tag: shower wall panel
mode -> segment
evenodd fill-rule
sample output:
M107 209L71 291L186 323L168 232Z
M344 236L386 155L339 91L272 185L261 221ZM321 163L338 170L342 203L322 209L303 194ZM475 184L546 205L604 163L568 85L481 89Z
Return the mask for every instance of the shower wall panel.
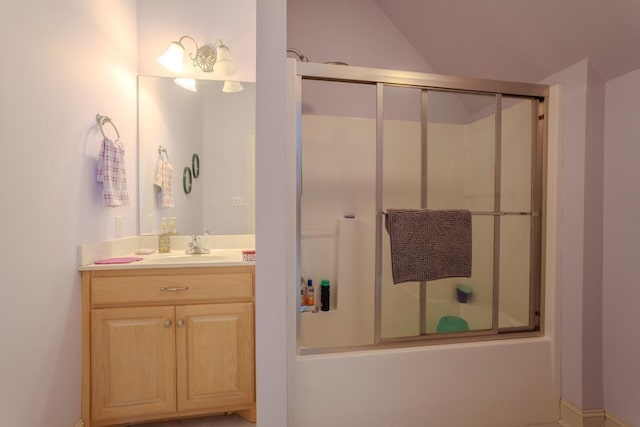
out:
M322 279L330 280L334 303L329 312L301 313L300 326L300 345L304 347L328 347L373 344L373 311L375 262L375 120L362 118L309 115L304 115L302 119L302 164L301 229L301 271L303 278L312 280L316 287L316 303L320 295L317 289ZM341 247L350 249L350 253L340 253L340 240L345 238L345 231L356 241ZM343 221L345 215L354 215L353 223ZM350 279L345 284L339 280L346 275ZM352 263L341 263L347 257Z
M303 313L301 317L301 347L329 347L373 344L375 235L375 120L369 118L326 116L304 114L302 121L302 141L303 183L301 220L302 234L302 273L304 278L311 278L318 287L321 278L330 279L335 307L330 313ZM429 207L436 209L468 209L474 211L492 211L494 202L495 117L491 115L467 124L429 123L428 130L429 185L427 190ZM426 333L434 333L440 315L458 315L461 311L455 298L455 287L463 282L473 288L473 305L485 308L483 317L475 316L475 329L490 329L493 292L493 216L473 216L473 275L470 279L456 278L442 279L429 284L427 294L430 307L439 307L438 315L427 313ZM420 206L420 122L405 120L384 120L383 175L384 208L415 208ZM500 309L500 327L527 325L529 312L529 255L530 217L501 218ZM503 111L502 129L503 141L502 151L501 198L502 210L530 210L531 166L531 103L527 101L511 105ZM388 233L382 232L382 337L402 337L420 335L420 292L418 283L392 284ZM341 266L351 270L351 283L339 283L339 258L345 255L339 253L339 221L345 215L355 215L357 260L350 266Z

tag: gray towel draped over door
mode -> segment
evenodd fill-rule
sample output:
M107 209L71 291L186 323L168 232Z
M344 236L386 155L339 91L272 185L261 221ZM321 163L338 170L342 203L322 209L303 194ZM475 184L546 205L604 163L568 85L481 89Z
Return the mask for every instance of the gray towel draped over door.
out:
M391 259L393 280L394 284L411 281L427 281L450 277L471 277L471 268L472 242L471 213L467 210L390 209L389 209L388 208L385 225L390 237Z

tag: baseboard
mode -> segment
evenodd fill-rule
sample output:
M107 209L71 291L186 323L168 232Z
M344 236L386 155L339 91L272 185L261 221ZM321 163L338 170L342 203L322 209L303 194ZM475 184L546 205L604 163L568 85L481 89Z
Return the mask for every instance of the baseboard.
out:
M628 424L618 418L607 412L606 419L605 427L632 427Z
M560 411L561 419L558 423L565 427L632 427L603 409L597 409L583 410L567 400L562 399L560 403Z
M84 427L85 425L83 420L82 419L80 420L76 423L74 427Z

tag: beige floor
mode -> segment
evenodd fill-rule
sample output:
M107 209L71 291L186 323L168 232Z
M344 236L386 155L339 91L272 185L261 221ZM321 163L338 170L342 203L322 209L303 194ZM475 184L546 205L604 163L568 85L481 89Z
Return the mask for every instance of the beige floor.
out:
M257 427L257 425L249 422L234 414L233 415L223 416L225 415L210 417L193 419L174 421L135 425L138 427ZM548 424L533 426L528 427L561 427L561 425L556 423Z
M163 422L142 424L135 425L135 427L256 427L258 426L245 420L241 417L235 414L230 415L224 415L201 418L197 418Z

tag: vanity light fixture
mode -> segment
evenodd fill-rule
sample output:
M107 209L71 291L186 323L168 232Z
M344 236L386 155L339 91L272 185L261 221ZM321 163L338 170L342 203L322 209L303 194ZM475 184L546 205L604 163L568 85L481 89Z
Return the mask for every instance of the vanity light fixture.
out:
M244 89L240 82L227 80L224 83L222 91L228 93L234 93L243 91Z
M185 46L181 43L185 38L191 40L195 45L196 50L195 55L190 53L189 56L194 67L196 66L204 72L210 73L214 71L214 66L217 73L223 76L229 76L234 74L237 70L237 66L233 61L228 47L219 38L211 44L201 46L190 36L184 35L177 41L172 42L164 53L158 58L158 62L169 71L181 75L184 71L184 60Z

